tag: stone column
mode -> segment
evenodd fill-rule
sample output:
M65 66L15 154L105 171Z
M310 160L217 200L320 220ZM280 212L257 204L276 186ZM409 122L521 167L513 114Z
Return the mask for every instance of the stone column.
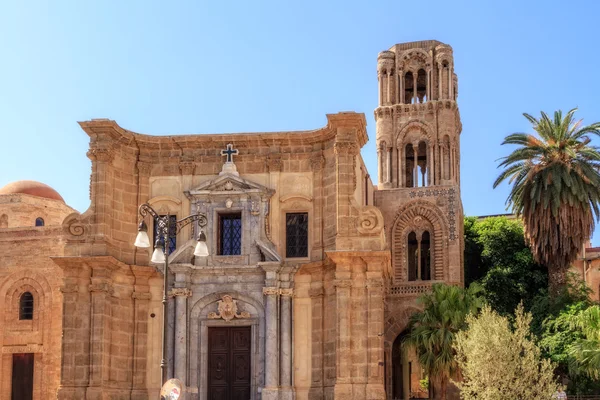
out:
M86 390L89 380L89 363L80 363L79 360L90 360L90 316L91 312L90 295L88 290L90 270L86 264L76 258L65 257L53 258L63 271L63 284L60 288L63 301L63 320L61 344L63 351L60 374L60 384L57 394L57 399L64 400L84 399ZM6 398L10 398L9 391Z
M385 296L384 285L385 277L391 274L390 256L389 252L372 252L368 258L363 258L367 264L366 280L368 324L367 331L368 350L367 361L367 377L366 400L382 400L386 398L385 388L384 365L384 338L383 333L385 332L384 305Z
M404 102L404 90L403 85L404 83L403 72L404 71L400 70L398 72L399 86L398 84L399 89L398 94L398 102L399 104L403 104Z
M281 391L280 400L293 400L292 385L292 362L291 364L292 347L291 334L292 330L291 307L291 301L293 294L293 289L289 288L284 289L280 289L281 299L281 312L280 316L281 328L281 372L280 377Z
M440 63L437 64L438 68L438 100L441 100L442 98L442 68Z
M323 182L323 168L325 161L321 151L311 157L310 162L311 168L313 172L313 198L314 203L313 214L314 216L311 224L313 228L313 233L312 237L313 241L311 255L312 259L322 259L323 255L323 233L321 228L323 221L323 217L322 213L323 207L323 197L322 192Z
M387 81L387 103L389 106L392 102L391 84L392 80L392 75L390 70L386 71Z
M419 170L418 161L419 142L414 142L413 145L413 155L414 159L413 174L413 187L418 187L419 185L419 177L418 168Z
M146 376L147 371L148 339L148 317L151 294L149 291L148 279L155 273L153 267L148 267L132 265L131 269L135 277L134 291L131 296L134 300L134 335L133 339L134 343L132 387L131 396L131 400L147 400L148 392Z
M175 298L175 319L174 364L174 377L180 380L187 385L187 370L186 366L187 362L187 298L192 296L192 292L187 288L173 288L168 295Z
M379 182L383 183L384 181L383 172L384 152L380 146L379 146L377 150L378 160L378 178Z
M266 297L265 304L266 333L265 360L265 386L263 389L263 399L272 400L278 399L279 368L278 355L278 330L277 307L277 297L280 290L276 287L263 287L263 293Z
M392 179L391 168L392 147L388 146L386 150L386 183L390 184Z
M352 364L352 381L353 385L352 396L353 400L361 400L366 399L367 369L368 341L368 315L367 300L366 277L366 265L361 258L352 258L352 265L351 311L351 342Z
M335 398L346 399L352 399L352 385L351 368L352 364L351 341L350 301L352 282L350 272L337 272L334 284L336 289L337 330L338 334L336 350L337 361L336 366L336 382L334 390Z
M417 102L418 104L418 94L417 90L418 72L415 74L413 74L413 95L415 105Z
M91 295L91 304L92 310L90 340L91 345L90 360L90 370L89 387L86 393L86 397L96 398L96 396L101 397L104 383L109 381L110 371L111 327L111 319L112 309L111 298L113 293L112 276L112 272L119 267L112 264L100 262L95 262L91 264L92 270L91 284L89 286L89 291Z
M383 75L381 69L379 72L378 70L379 89L379 104L380 106L383 105Z

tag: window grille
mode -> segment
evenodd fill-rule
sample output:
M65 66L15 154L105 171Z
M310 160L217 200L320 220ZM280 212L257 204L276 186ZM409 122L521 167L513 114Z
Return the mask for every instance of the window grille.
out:
M234 214L223 214L219 215L219 255L241 255L241 246L242 228L241 213L236 213Z
M288 213L286 216L286 257L291 258L308 257L308 213Z
M34 300L33 295L29 292L25 292L20 296L19 319L22 320L32 320L33 318L34 304Z

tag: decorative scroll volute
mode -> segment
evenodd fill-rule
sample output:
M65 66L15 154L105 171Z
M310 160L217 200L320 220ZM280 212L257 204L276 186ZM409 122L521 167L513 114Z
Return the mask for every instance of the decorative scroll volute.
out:
M383 216L381 212L377 207L373 206L362 206L359 211L359 216L357 220L357 228L358 232L364 235L379 235L384 227L384 220Z

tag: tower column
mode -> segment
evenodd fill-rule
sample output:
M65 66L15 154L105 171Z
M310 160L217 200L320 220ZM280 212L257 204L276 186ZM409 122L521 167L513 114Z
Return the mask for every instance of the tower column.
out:
M383 77L381 71L378 71L379 95L379 104L380 106L383 105Z
M392 103L391 86L392 75L389 70L387 72L386 70L387 88L387 104L389 105Z
M413 74L413 95L415 105L417 103L418 103L417 84L418 72L415 74Z
M413 187L418 187L419 178L418 167L418 142L413 142L413 155L414 159L413 174Z
M438 100L441 100L442 98L442 68L440 63L437 64L438 68Z
M399 86L398 97L398 103L400 104L404 104L404 83L403 72L402 70L398 70L398 77L399 83L398 88Z
M452 99L452 67L450 63L448 66L448 98L451 99Z
M429 69L427 69L426 74L426 95L427 101L429 101L431 100L430 91L431 91L430 78L431 70Z
M393 147L389 146L386 149L386 183L389 184L391 183L391 162L392 152L392 148Z

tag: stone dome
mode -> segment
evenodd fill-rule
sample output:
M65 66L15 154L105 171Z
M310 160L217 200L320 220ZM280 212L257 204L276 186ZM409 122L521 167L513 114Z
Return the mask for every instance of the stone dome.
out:
M7 194L26 194L60 201L64 203L64 200L60 194L50 186L40 182L28 180L23 180L10 183L0 189L0 195Z

